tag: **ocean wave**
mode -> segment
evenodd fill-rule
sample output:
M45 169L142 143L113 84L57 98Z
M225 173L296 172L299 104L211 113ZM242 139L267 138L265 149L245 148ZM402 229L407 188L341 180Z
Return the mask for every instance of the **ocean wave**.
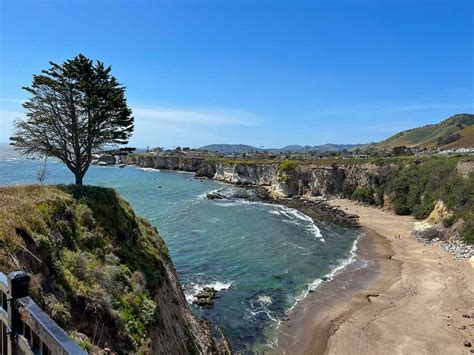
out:
M148 172L160 172L160 169L153 168L143 167L134 167L137 169Z
M324 280L331 280L341 271L351 264L355 259L357 255L357 249L359 240L362 235L361 233L356 239L353 244L349 253L350 254L347 258L342 260L331 272L327 274L322 277L315 280L310 284L308 284L306 289L301 292L298 296L294 297L294 301L292 305L287 311L290 311L300 302L307 297L309 293L313 292L321 285Z
M188 175L193 175L194 177L195 173L195 172L190 171L176 170L175 170L174 172L179 174Z
M312 218L297 210L286 206L274 204L264 203L266 202L244 200L238 199L239 200L223 201L216 202L219 206L228 207L244 205L249 205L262 206L266 208L268 213L271 214L282 217L282 222L293 225L299 228L303 228L307 232L315 238L325 242L320 230L314 222Z
M206 287L210 287L215 289L217 291L227 290L232 284L232 282L211 281L206 283L201 284L192 282L184 285L183 286L185 297L188 303L191 305L195 295L201 291Z
M223 188L220 188L218 189L207 191L198 195L197 198L197 200L202 200L206 199L207 195L210 194L215 194L220 192Z
M312 218L299 211L295 209L280 205L272 205L277 207L280 211L273 212L273 214L277 214L281 216L286 217L286 219L283 219L283 222L292 224L298 227L303 227L308 233L312 235L316 238L325 241L319 229L315 224ZM301 223L302 220L305 223Z
M249 306L247 310L247 315L244 317L248 320L253 320L256 316L260 314L264 314L268 319L274 322L279 321L273 316L273 312L268 308L272 303L273 301L271 297L267 295L260 295L253 299L249 300Z

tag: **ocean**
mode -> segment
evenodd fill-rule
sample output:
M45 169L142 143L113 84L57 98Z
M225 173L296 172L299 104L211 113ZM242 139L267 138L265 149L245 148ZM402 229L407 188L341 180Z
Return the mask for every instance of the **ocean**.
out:
M254 201L241 197L252 196L251 191L215 181L195 179L192 174L131 167L124 168L91 166L85 178L85 183L115 188L121 195L131 203L137 214L146 218L155 226L167 244L187 298L190 303L194 293L206 286L211 286L219 290L213 308L203 309L190 304L195 314L219 325L228 338L234 350L273 352L276 348L276 328L289 309L351 261L354 256L360 231L313 220L300 212L286 207ZM36 173L43 165L43 161L18 159L8 156L0 156L0 185L36 183ZM73 183L73 175L59 162L49 161L47 165L48 177L45 184ZM205 194L212 191L218 191L229 198L222 200L206 200Z

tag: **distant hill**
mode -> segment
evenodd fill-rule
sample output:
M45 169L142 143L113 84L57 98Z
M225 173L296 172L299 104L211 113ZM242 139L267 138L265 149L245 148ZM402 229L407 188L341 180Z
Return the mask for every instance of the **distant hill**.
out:
M474 114L457 114L437 124L432 124L400 132L385 140L378 143L368 145L368 146L378 148L391 148L399 146L435 148L439 147L446 148L474 147Z
M199 149L222 153L245 153L259 151L264 151L276 153L285 152L300 152L308 150L309 151L318 151L322 152L329 151L342 151L343 149L347 149L354 148L361 145L347 144L327 144L316 146L310 146L292 145L286 146L282 148L268 148L264 149L251 146L247 145L237 144L211 144L199 148Z

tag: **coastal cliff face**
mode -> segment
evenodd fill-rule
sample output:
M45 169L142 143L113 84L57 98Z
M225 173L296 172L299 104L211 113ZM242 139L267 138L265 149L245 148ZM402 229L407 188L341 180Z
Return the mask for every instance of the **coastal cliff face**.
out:
M451 229L442 235L453 234L474 244L474 182L474 160L468 157L429 157L425 158L407 157L372 160L357 160L330 162L325 161L309 162L228 161L221 159L213 159L178 157L161 157L149 155L125 156L124 163L145 167L196 172L197 176L205 177L236 184L267 187L271 198L277 199L301 196L343 197L391 210L400 215L412 215L421 220L427 217L434 209L437 201L442 201L453 214L443 222ZM456 227L456 233L451 233L453 223Z
M0 267L3 272L25 269L31 276L31 295L40 306L82 346L91 353L97 353L106 347L117 353L181 353L214 353L222 343L212 338L210 324L196 319L189 308L178 280L177 275L164 242L148 222L135 215L130 206L111 189L87 186L80 188L73 186L26 186L22 187L0 188Z
M278 163L240 162L228 162L217 160L207 160L203 158L171 157L164 157L148 155L136 155L123 158L123 163L148 168L154 168L168 170L179 170L191 172L196 172L198 176L205 177L234 184L262 186L270 186L273 197L291 197L296 195L305 196L336 196L342 193L344 180L358 186L371 186L371 176L378 173L379 167L369 163L364 163L353 166L337 165L339 164L315 165L310 164L299 165L288 171L280 171Z
M130 155L122 158L121 162L131 165L150 168L170 170L175 170L192 172L196 172L203 167L204 158L193 158L171 157L166 157L150 155Z
M275 176L276 166L270 164L266 165L254 164L230 164L216 163L214 166L215 172L212 178L218 180L236 184L251 185L255 185L259 186L272 184Z

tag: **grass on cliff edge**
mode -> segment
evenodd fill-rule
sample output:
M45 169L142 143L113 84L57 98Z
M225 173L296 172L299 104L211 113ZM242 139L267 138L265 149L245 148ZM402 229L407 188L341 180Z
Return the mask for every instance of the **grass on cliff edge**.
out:
M110 348L137 352L148 348L149 330L156 322L158 309L150 294L158 286L160 279L160 260L169 256L164 243L150 224L134 214L128 203L120 197L113 189L89 186L60 185L56 186L25 186L0 188L0 268L4 272L23 269L32 275L31 296L54 320L72 334L83 333L87 337L80 337L79 343L88 350L94 349L93 339L100 323L115 330L109 330L115 344L109 344Z

